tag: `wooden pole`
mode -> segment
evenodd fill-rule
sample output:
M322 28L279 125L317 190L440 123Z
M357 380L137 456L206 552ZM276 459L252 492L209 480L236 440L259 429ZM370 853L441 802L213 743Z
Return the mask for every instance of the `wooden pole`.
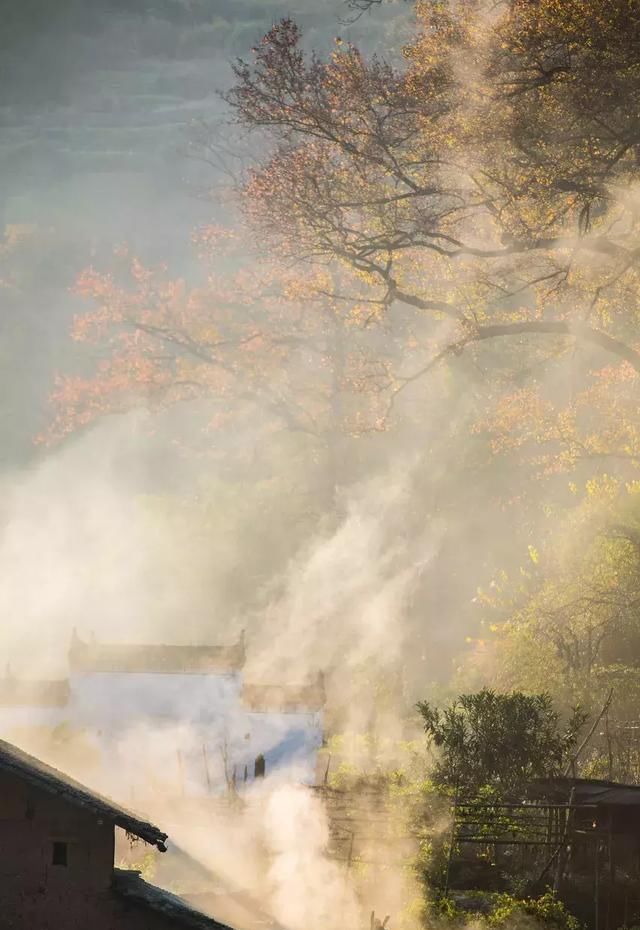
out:
M329 754L323 780L323 784L325 787L327 786L330 767L331 761L331 754Z
M179 748L176 751L177 755L178 769L179 778L180 794L184 797L185 792L184 777L183 762L181 753Z
M599 848L600 842L597 838L595 846L595 879L594 902L594 930L599 930Z
M613 688L611 688L603 706L599 714L595 720L587 735L574 755L567 765L563 774L566 777L574 770L580 755L590 740L598 724L604 715L608 710L612 700L613 694Z
M569 804L565 814L563 834L558 847L558 856L553 889L555 895L558 891L565 867L566 859L566 849L572 815L572 808L575 790L575 786L572 786L569 798Z
M350 870L352 859L353 851L355 834L352 832L351 834L349 850L346 869L347 874Z
M207 752L205 743L202 743L202 749L204 766L207 788L207 793L211 795L211 781L208 760Z
M607 745L608 773L608 779L613 780L613 764L614 766L612 740L609 725L609 719L608 708L605 717L605 737Z
M609 815L609 828L608 847L609 869L609 882L607 907L606 930L610 930L612 902L614 891L615 874L614 855L613 832L613 812L610 808Z
M444 891L444 896L448 895L450 875L450 871L456 835L457 813L458 785L456 787L456 791L453 806L452 825L450 839L450 843L448 852L445 878Z

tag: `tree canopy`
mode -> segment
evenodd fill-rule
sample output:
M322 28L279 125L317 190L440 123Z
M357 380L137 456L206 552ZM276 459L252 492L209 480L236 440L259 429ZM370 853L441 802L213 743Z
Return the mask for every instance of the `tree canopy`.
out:
M433 771L436 784L455 792L460 798L473 797L484 788L500 797L517 797L532 779L561 774L571 759L579 733L586 716L576 709L563 729L549 693L527 694L518 691L502 693L485 688L476 693L461 695L448 706L440 709L425 701L417 704L428 739L440 752Z
M232 123L253 146L251 160L230 195L238 211L227 230L213 224L198 232L194 243L204 261L197 280L185 281L129 252L116 255L111 268L85 270L77 288L94 306L75 321L74 337L95 346L98 357L76 373L62 373L54 394L56 414L49 438L60 438L108 413L138 407L196 410L204 449L224 424L260 424L265 436L300 436L304 469L316 470L324 507L335 508L336 487L358 480L400 452L419 453L424 475L418 479L424 523L446 522L438 565L413 601L414 634L421 635L423 615L436 601L471 623L471 587L483 586L472 607L483 623L463 665L482 675L498 653L503 686L539 688L544 654L564 697L594 695L593 676L617 665L627 643L635 643L638 561L635 501L640 460L638 300L640 117L638 113L640 12L629 0L504 0L500 2L419 0L403 53L372 56L338 38L331 53L306 52L301 29L291 17L277 22L255 46L252 58L235 62L233 85L225 95ZM498 619L488 612L500 591Z

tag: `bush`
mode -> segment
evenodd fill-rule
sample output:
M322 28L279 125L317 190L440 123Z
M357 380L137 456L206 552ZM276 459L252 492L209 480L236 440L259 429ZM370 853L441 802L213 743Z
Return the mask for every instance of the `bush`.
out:
M421 700L417 705L428 739L440 752L434 770L434 778L444 788L472 796L483 788L493 788L497 795L518 795L529 780L561 773L572 756L579 733L587 718L578 708L574 710L565 726L561 727L558 713L554 710L550 696L546 693L531 695L520 692L501 693L485 688L476 693L460 695L451 705L441 709Z
M563 904L550 892L549 892L536 899L518 899L506 894L497 897L494 908L487 919L487 924L491 927L502 927L508 924L517 923L519 918L525 916L534 919L538 924L563 930L580 930L581 925L578 920L569 913Z
M543 927L555 930L583 930L580 923L550 891L538 898L518 898L509 894L492 894L480 892L469 892L468 897L469 906L461 907L459 902L451 895L437 897L433 903L434 916L440 919L441 923L467 926L471 917L478 927L493 930L500 928L527 925L531 927Z

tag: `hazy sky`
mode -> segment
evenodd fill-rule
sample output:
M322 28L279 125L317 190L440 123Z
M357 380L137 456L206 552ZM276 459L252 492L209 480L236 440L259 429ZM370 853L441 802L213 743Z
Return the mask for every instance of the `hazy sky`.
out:
M228 84L232 58L250 55L250 49L274 20L292 14L305 30L308 45L323 49L340 33L371 49L385 36L385 46L394 45L392 33L406 17L407 6L394 4L347 26L340 20L350 13L342 0L299 0L295 3L253 0L150 0L146 2L103 0L83 5L72 0L54 4L31 2L36 11L28 15L28 2L5 35L3 78L0 93L0 168L3 178L5 220L9 222L55 222L82 230L83 235L127 234L162 249L175 243L186 227L207 213L186 183L195 170L184 158L191 123L215 119L223 108L217 93Z
M4 10L0 54L0 222L37 227L36 243L0 259L0 279L18 280L18 288L0 290L4 367L2 382L4 405L0 405L0 469L33 456L32 438L47 421L46 401L54 371L67 369L71 350L68 334L70 320L80 307L68 291L77 271L125 240L146 262L168 261L175 274L189 273L195 263L190 234L196 225L215 219L217 207L201 193L216 182L215 170L195 160L189 148L194 126L219 122L225 110L218 93L229 83L231 59L251 55L251 46L281 16L294 15L305 31L307 47L326 49L338 33L373 51L383 40L386 53L400 46L411 7L393 2L347 26L343 20L351 14L342 0L76 0L25 0Z

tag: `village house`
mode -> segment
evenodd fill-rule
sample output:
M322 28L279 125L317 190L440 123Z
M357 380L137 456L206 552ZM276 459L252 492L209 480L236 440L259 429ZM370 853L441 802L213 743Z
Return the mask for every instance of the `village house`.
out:
M640 785L562 775L536 779L528 784L519 798L492 802L489 796L456 799L452 809L452 852L447 871L447 890L461 909L473 912L490 906L486 893L509 891L510 874L515 872L526 896L535 898L550 888L587 930L608 930L640 924Z
M203 797L227 790L231 784L240 791L257 778L284 778L308 785L316 781L317 755L323 739L322 719L324 692L322 679L291 686L245 680L245 636L229 646L106 644L80 638L74 630L68 654L69 676L62 681L23 681L8 672L0 682L0 736L30 748L44 746L43 737L55 733L65 736L71 753L74 734L84 744L85 756L76 766L98 786L108 785L111 794L136 801L149 796Z
M529 788L528 795L538 802L565 805L565 842L559 852L556 871L556 888L560 897L586 926L595 930L611 930L618 927L637 926L640 918L640 786L598 779L562 777L537 779Z
M224 925L196 910L180 898L142 880L137 871L125 871L114 868L114 836L116 827L164 852L167 836L160 829L6 742L0 741L0 917L1 927L15 930L174 930L179 927L194 930L229 930Z

